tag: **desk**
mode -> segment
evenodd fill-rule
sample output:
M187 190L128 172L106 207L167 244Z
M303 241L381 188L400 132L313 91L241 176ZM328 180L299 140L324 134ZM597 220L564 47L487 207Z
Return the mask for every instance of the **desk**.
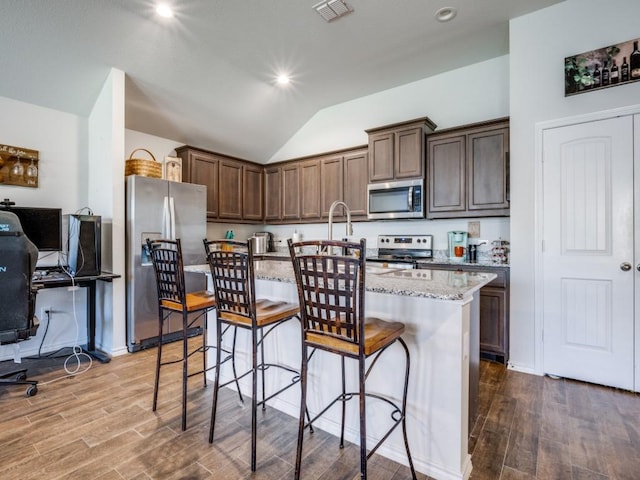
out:
M76 286L87 288L87 344L83 347L83 351L103 363L110 362L110 357L105 353L96 349L95 344L96 322L96 281L102 281L111 282L114 278L118 278L121 276L110 272L102 272L98 275L86 276L81 276L73 278L63 272L50 272L45 275L41 275L41 270L36 270L32 281L32 285L37 288L44 288L44 289Z

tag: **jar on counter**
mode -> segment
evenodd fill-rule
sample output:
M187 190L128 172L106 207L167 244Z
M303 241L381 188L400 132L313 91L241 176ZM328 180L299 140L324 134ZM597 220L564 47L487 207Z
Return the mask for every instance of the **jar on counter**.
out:
M499 239L492 242L492 258L493 262L498 263L508 263L509 242L505 240Z

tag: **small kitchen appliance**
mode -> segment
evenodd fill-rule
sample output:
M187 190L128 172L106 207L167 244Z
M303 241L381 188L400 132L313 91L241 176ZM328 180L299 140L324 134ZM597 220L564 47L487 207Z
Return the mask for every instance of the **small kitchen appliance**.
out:
M269 232L256 232L250 239L253 243L253 249L255 254L261 254L274 251L273 240L273 235Z
M463 262L467 259L468 237L468 233L465 231L450 231L448 234L448 251L450 260L456 262Z
M367 257L367 262L373 262L386 268L396 268L411 269L416 268L417 262L421 259L431 259L433 256L433 248L432 250L433 239L432 235L378 235L378 257Z
M387 219L412 218L424 218L424 209L423 180L419 179L407 180L369 184L367 188L368 196L368 220Z

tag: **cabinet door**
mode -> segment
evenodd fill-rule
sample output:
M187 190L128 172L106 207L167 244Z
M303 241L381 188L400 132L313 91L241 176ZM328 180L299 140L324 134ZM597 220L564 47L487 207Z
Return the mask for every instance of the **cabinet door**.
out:
M506 311L507 293L505 289L501 289L490 287L483 287L480 291L480 351L482 352L506 356L507 352Z
M394 175L395 179L414 178L423 177L425 157L424 159L424 135L422 127L415 127L398 131L395 135L395 150Z
M367 217L367 195L368 173L368 157L366 149L348 154L343 157L344 167L344 200L351 210L352 217Z
M300 177L300 167L299 163L293 163L282 166L282 219L290 221L296 220L300 220L301 216L300 201L300 186L301 182Z
M467 138L467 171L468 175L467 208L471 210L505 210L504 214L508 213L509 204L508 193L508 147L509 143L508 128L500 128L500 129L477 133L469 134Z
M282 194L282 169L279 167L268 167L264 169L265 187L264 197L265 201L264 208L264 221L279 221L281 218Z
M369 136L369 152L370 156L369 173L369 182L376 182L393 180L394 176L394 132L373 134Z
M243 165L243 186L242 190L243 194L242 213L243 220L250 220L261 221L263 218L263 171L262 167L250 165Z
M219 218L224 219L242 219L242 163L224 159L220 161L219 182Z
M320 167L321 176L320 180L321 192L321 213L324 218L328 217L331 204L337 200L343 200L343 156L336 156L322 159ZM344 209L339 209L340 216L336 214L336 219L343 215Z
M456 217L455 212L465 213L466 209L466 189L465 182L466 162L465 135L429 139L427 143L428 147L428 156L427 160L428 170L428 185L429 197L427 213L428 218Z
M301 218L308 220L321 218L321 213L320 182L321 178L320 167L320 159L314 159L301 162L300 167Z
M185 150L180 152L179 155L183 161L183 181L190 183L205 185L207 188L207 219L216 219L218 215L218 185L219 161L217 157L208 153L203 153Z

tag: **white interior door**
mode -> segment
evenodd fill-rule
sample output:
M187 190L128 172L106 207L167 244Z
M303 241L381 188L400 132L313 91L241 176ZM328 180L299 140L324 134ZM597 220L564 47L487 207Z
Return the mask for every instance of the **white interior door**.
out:
M544 130L543 136L543 289L543 364L545 373L628 389L634 388L634 246L633 117L627 116Z

